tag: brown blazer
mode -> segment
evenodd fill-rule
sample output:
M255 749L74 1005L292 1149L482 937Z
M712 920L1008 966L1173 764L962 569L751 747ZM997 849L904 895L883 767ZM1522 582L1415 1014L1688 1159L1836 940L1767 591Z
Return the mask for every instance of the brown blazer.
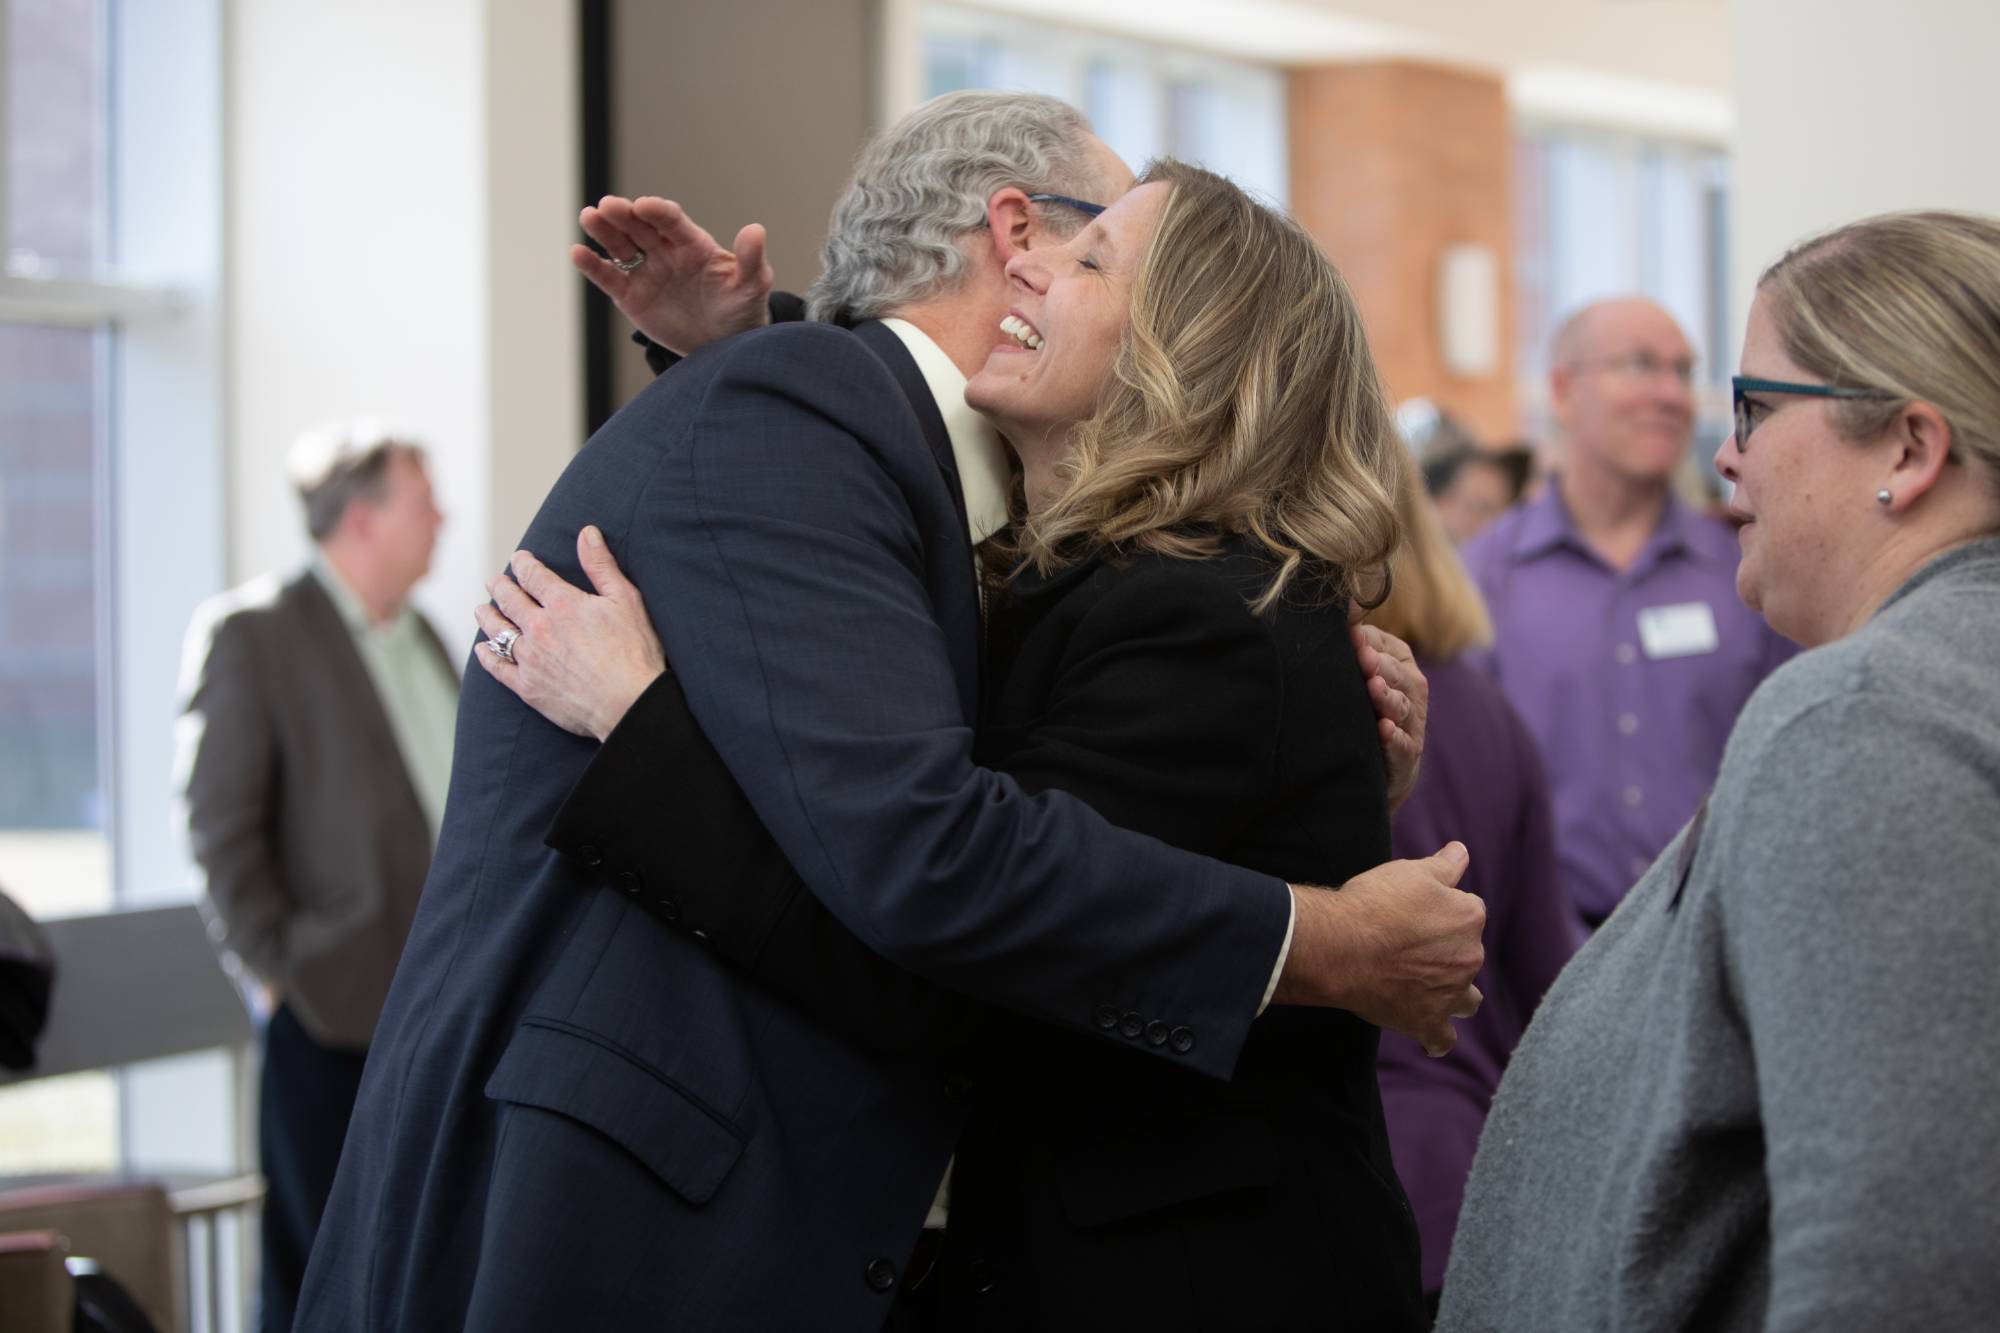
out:
M281 585L271 576L214 598L197 611L189 632L183 666L177 773L194 857L205 882L201 908L228 971L276 986L311 1036L329 1046L360 1050L370 1040L410 927L432 854L430 830L383 706L345 623L315 575L308 570ZM422 624L443 672L458 680L451 660L432 627Z

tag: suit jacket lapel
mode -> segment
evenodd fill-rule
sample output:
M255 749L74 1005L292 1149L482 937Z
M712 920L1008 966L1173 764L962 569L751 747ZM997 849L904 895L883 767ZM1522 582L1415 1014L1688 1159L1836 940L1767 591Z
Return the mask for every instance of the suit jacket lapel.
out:
M917 419L925 439L947 480L949 492L963 525L969 528L960 477L952 444L938 405L916 362L897 335L878 320L857 325L853 331L885 365L896 380Z
M877 320L857 325L852 331L884 363L901 389L944 478L957 521L955 532L968 584L976 601L975 639L964 679L971 683L965 701L969 717L979 717L985 677L985 598L974 569L969 518L955 452L937 401L914 358L896 333Z

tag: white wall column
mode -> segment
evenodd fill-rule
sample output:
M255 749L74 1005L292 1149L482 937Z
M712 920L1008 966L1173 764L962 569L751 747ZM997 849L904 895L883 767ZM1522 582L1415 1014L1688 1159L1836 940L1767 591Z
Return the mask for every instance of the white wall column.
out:
M565 0L356 0L332 7L230 0L228 51L229 572L232 581L297 562L307 550L297 504L285 481L285 452L298 431L329 417L377 414L406 429L429 447L434 481L448 520L430 576L416 596L454 645L471 638L470 609L556 473L580 442L580 290L563 257L577 211L577 73L574 5Z
M2000 5L1952 0L1910 0L1888 7L1875 0L1733 0L1732 35L1737 132L1732 177L1732 365L1757 274L1792 243L1808 234L1877 212L1941 206L2000 215L2000 157L1991 146L1991 128L2000 121L2000 85L1992 77L1993 54L2000 49Z

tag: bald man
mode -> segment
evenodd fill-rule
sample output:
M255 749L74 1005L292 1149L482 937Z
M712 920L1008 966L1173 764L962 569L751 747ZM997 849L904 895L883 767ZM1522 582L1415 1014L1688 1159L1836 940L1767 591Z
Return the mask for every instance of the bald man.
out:
M1673 495L1671 477L1690 447L1694 417L1692 349L1673 317L1647 300L1619 299L1588 306L1566 320L1554 344L1549 389L1564 448L1554 482L1539 498L1503 516L1464 548L1465 562L1490 604L1496 631L1491 667L1540 744L1552 784L1563 885L1586 925L1598 925L1694 812L1710 787L1736 715L1756 685L1794 649L1740 603L1733 587L1739 548L1728 524L1688 508Z

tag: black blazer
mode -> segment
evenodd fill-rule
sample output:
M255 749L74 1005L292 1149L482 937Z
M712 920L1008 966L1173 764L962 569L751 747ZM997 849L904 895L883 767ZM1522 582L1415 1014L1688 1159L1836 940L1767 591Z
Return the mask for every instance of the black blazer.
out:
M1374 1073L1376 1030L1343 1012L1278 1008L1256 1022L1228 1085L1023 1019L972 1008L872 958L766 855L757 876L727 884L692 876L671 915L681 930L762 913L773 921L734 962L864 1047L956 1051L979 1095L957 1155L949 1237L934 1280L946 1328L1422 1328L1415 1228L1391 1163ZM1082 797L1115 823L1297 882L1338 883L1389 858L1386 794L1373 710L1345 631L1344 601L1318 602L1303 588L1262 617L1248 610L1272 569L1234 542L1222 559L1090 561L1045 580L1028 574L994 603L980 759L1034 791L1057 788ZM657 786L657 768L685 745L668 679L633 708L570 798L552 840L615 838L638 863L697 857L721 828L644 832L630 795ZM1094 1021L1138 1048L1176 1048L1199 1035L1134 1011L1103 1007ZM1172 890L1163 884L1159 912L1175 912Z
M1422 1329L1415 1223L1393 1170L1375 1078L1376 1030L1345 1011L1278 1007L1256 1022L1230 1084L1215 1083L1016 1018L984 1046L982 1096L960 1147L940 1281L946 1326L956 1329ZM1386 788L1374 714L1346 632L1346 599L1300 587L1264 616L1249 610L1273 573L1273 563L1234 540L1220 559L1093 560L1044 579L1029 572L994 607L989 665L994 680L978 755L1031 790L1066 789L1124 827L1299 883L1337 884L1390 858ZM1174 1030L1144 1022L1143 1042L1174 1042Z

